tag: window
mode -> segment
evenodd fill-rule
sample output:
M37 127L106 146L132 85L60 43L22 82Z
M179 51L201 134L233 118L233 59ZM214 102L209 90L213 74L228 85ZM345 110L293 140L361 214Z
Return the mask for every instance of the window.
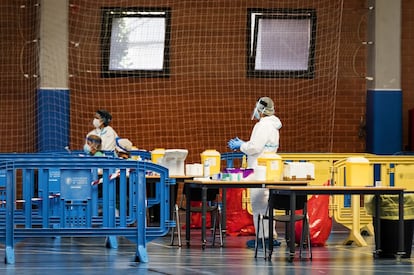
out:
M102 28L101 35L102 77L126 77L130 76L145 77L169 77L169 59L170 27L171 14L169 8L102 8Z
M315 45L316 29L316 10L302 9L248 9L248 58L247 62L248 66L248 76L255 77L298 78L314 78L314 72Z

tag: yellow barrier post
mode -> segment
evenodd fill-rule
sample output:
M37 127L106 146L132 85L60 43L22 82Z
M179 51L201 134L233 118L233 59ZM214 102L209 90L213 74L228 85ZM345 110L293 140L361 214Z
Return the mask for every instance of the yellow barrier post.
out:
M369 162L366 158L362 157L348 157L345 165L346 173L346 186L365 186L369 185L372 181L372 171L370 171L370 167ZM352 226L350 234L344 243L348 245L354 242L359 246L367 246L367 244L361 235L360 228L360 195L352 195L351 198L352 220Z

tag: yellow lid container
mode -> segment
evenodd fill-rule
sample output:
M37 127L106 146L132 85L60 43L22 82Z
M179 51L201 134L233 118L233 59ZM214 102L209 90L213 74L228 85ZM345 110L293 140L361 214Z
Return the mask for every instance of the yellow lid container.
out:
M203 166L207 159L209 163L209 169L210 175L212 175L219 174L221 170L220 169L221 160L220 158L221 156L219 152L213 149L208 149L210 150L205 150L205 151L201 153L201 164L202 162Z
M373 169L369 162L369 160L363 157L355 156L357 157L351 157L347 158L345 165L345 170L346 168L345 174L346 178L345 179L345 184L348 186L365 186L373 184Z
M281 180L282 178L282 173L283 169L282 162L282 158L278 154L271 152L266 152L264 153L258 157L257 161L259 166L265 166L266 168L266 180Z
M156 164L160 164L165 154L165 149L161 148L157 148L151 151L151 161Z

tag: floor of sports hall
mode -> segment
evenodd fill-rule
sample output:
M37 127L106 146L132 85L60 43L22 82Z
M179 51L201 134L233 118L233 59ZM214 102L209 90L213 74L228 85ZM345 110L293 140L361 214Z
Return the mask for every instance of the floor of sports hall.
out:
M217 242L215 247L208 246L203 250L201 246L200 230L192 229L191 244L188 248L183 240L183 247L170 246L170 235L150 241L147 245L149 263L139 263L134 261L135 249L135 244L122 237L118 237L118 249L105 248L103 238L69 238L71 237L25 239L17 243L15 247L15 264L0 264L0 274L57 274L61 275L70 274L204 274L287 274L347 274L414 274L413 259L377 259L373 258L374 242L372 236L363 236L369 246L361 247L354 244L348 245L343 244L349 232L336 224L325 246L312 248L313 260L300 260L296 257L291 263L286 260L287 250L286 243L282 241L282 245L275 248L271 261L265 260L260 251L258 257L254 259L254 249L246 248L246 241L252 239L252 236L225 236L224 241L224 246L220 247ZM4 256L4 247L0 247L0 255ZM283 235L279 233L279 239L283 240Z

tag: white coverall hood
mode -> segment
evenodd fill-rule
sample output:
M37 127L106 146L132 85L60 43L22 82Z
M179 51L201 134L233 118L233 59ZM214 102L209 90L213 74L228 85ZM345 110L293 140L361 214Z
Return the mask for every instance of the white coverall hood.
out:
M255 125L252 131L251 135L250 140L246 142L241 145L240 150L245 153L248 157L248 166L254 169L257 165L257 158L264 152L277 152L279 145L279 129L283 126L279 118L273 115L270 116L262 117Z

